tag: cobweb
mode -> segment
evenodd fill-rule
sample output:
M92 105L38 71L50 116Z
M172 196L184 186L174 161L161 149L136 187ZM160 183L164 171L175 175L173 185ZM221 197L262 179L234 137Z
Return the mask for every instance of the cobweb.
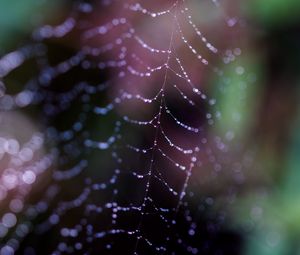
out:
M0 60L1 118L1 136L0 141L1 167L1 249L0 254L229 254L238 254L240 241L238 235L224 226L226 211L222 205L218 205L220 210L212 210L217 194L226 196L225 203L230 204L236 195L235 182L224 190L219 190L218 183L224 181L224 173L231 165L227 155L235 133L229 130L224 136L217 134L217 127L222 120L222 116L217 99L212 96L218 91L226 93L225 87L231 79L225 76L225 66L232 65L241 54L241 50L233 39L239 27L239 20L226 14L225 5L216 1L128 1L100 0L95 2L73 1L69 15L57 24L43 25L35 29L24 45L3 55ZM236 75L243 73L243 67L239 67Z

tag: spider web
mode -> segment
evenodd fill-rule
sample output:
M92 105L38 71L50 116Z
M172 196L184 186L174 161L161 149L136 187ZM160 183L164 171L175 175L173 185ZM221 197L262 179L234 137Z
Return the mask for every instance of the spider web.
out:
M201 30L201 7L209 8L211 13L202 15L221 30L233 31L239 20L226 16L223 6L217 1L140 1L116 1L105 0L92 3L80 1L73 2L70 14L59 25L43 25L35 30L27 44L2 56L0 63L2 121L6 122L18 111L38 119L41 123L25 132L22 137L18 134L3 137L0 141L3 165L1 181L1 200L9 209L2 211L1 236L1 254L99 254L200 254L235 254L236 237L230 232L229 248L220 243L224 230L223 225L226 213L223 209L210 214L217 188L209 194L202 192L208 186L217 186L219 176L230 163L223 159L235 134L228 132L224 138L211 131L222 119L217 100L211 96L210 77L218 77L221 89L228 81L222 66L232 64L241 53L240 48L229 49L220 42L217 31L212 31L211 25ZM11 126L27 125L20 116L11 120ZM235 194L235 189L231 187L227 190L228 202ZM16 90L14 84L22 84L22 89ZM12 132L7 127L6 134ZM236 73L244 71L242 67Z

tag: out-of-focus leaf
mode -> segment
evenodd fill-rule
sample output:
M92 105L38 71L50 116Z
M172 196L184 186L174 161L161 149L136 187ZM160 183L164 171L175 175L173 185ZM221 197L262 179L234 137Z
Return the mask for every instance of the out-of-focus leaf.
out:
M50 1L30 0L23 1L13 0L0 0L0 49L2 49L8 45L20 35L30 31L31 28L39 23L46 18L45 14L49 14L53 11L55 6L59 3L57 0Z
M290 22L295 22L295 20L299 20L300 16L299 17L300 9L300 0L252 0L250 1L246 1L246 4L244 6L245 10L250 13L251 16L255 16L259 20L266 25L273 26L283 26Z

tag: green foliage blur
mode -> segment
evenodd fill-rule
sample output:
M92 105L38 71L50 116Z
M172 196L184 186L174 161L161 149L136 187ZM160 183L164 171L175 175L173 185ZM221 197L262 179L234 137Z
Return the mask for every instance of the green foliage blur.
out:
M220 98L225 119L218 128L225 132L230 129L238 133L240 141L256 147L258 155L256 159L262 174L256 173L257 178L254 182L255 188L248 190L244 195L239 197L233 213L233 224L243 231L246 237L245 254L250 255L278 255L299 254L300 250L299 240L300 236L300 134L300 117L299 113L300 79L299 71L300 65L300 2L296 0L254 0L241 3L241 9L245 12L249 23L253 25L252 37L258 50L247 53L242 66L249 71L257 74L257 80L253 86L247 88L247 104L239 105L239 95L241 91L238 86L235 70L229 70L233 82L229 85L228 92ZM239 113L242 118L237 123L232 119L232 112L239 108ZM260 185L261 181L265 185Z
M25 36L32 31L33 28L44 22L51 17L52 19L55 11L55 15L59 16L59 9L61 9L65 1L53 0L54 1L36 0L28 0L24 1L12 0L0 0L0 53L6 50L11 48L17 40Z

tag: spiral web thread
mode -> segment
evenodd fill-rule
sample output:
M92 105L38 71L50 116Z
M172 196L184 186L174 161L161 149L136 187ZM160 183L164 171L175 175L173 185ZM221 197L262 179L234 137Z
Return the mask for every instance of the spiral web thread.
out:
M207 87L199 83L199 76L191 71L196 65L200 72L216 75L224 84L228 81L218 63L231 64L241 53L240 48L221 50L203 33L194 19L189 6L192 1L180 0L169 3L165 9L155 10L159 5L140 2L106 0L94 5L82 2L73 3L71 14L58 26L43 25L34 31L30 43L1 57L0 62L0 75L3 94L0 100L0 105L3 112L23 111L32 106L41 106L44 122L47 128L43 131L34 132L28 142L21 148L14 139L1 140L2 152L10 156L10 163L15 170L4 170L2 174L2 200L8 199L8 195L13 189L15 198L10 199L9 209L2 213L1 233L3 254L10 254L23 249L35 249L35 242L23 245L22 241L30 240L30 236L39 236L55 233L58 237L45 252L51 254L92 254L97 251L117 254L121 251L126 254L200 254L202 247L192 239L201 234L198 230L199 219L193 219L191 200L201 188L199 182L191 186L193 176L205 171L203 159L208 157L211 174L216 178L222 166L214 152L226 153L232 134L228 133L225 140L218 136L209 136L207 131L222 119L217 100L209 96ZM21 91L10 94L8 77L32 60L36 62L37 73L27 80ZM80 39L76 51L65 59L51 65L50 42L66 41L68 37ZM147 41L138 24L144 20L153 25L154 33L160 28L165 29L160 43ZM31 186L40 179L48 179L43 194L34 202L26 202ZM226 17L219 1L210 1L213 8L222 13L222 22L228 27L234 27L239 20ZM71 80L66 90L55 87L61 77L75 75L76 71L85 73ZM54 123L63 121L70 112L77 113L71 123L57 127ZM100 76L98 85L88 81L88 74L83 72L90 70ZM89 15L96 15L98 10L103 17L97 26L88 19ZM64 198L64 194L72 182L74 187L71 197ZM42 155L36 153L43 145L51 149ZM207 197L205 203L210 205L214 199ZM190 58L193 63L193 68L188 62ZM96 123L94 128L88 123ZM105 125L111 125L108 131Z

